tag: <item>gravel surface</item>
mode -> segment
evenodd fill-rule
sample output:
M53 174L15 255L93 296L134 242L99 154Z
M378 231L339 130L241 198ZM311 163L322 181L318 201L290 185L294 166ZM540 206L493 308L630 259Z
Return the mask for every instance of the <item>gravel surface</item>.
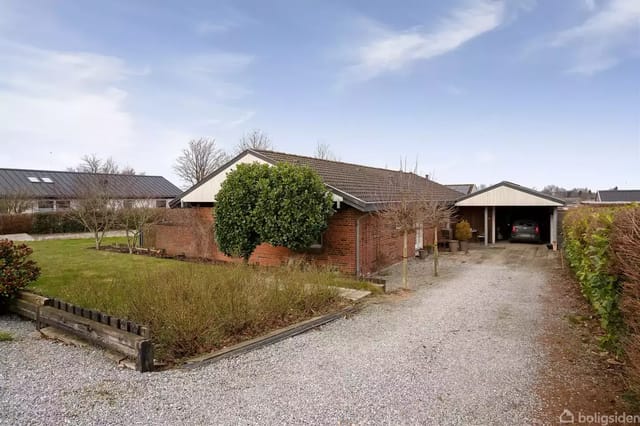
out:
M14 342L0 342L0 424L296 424L532 424L539 404L532 389L543 360L534 340L542 317L541 294L546 287L545 272L526 260L535 253L526 246L513 263L508 249L442 257L442 277L436 280L425 276L430 273L429 261L412 266L412 273L424 282L415 293L383 297L354 316L248 354L193 369L143 374L118 368L97 349L69 347L33 336L34 324L11 317L0 317L0 329L15 334Z

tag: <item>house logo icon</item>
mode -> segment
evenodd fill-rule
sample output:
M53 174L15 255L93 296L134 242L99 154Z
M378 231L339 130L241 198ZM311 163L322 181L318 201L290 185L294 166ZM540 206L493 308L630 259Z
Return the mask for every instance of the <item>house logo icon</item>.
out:
M574 417L573 413L569 410L565 408L561 415L559 417L559 423L562 424L573 424L574 422Z

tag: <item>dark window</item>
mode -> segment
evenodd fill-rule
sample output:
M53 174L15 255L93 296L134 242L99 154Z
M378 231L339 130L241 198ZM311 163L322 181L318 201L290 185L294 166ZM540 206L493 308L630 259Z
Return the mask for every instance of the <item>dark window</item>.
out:
M42 211L53 210L54 208L54 201L52 200L38 200L38 210Z
M314 250L321 249L323 245L323 234L320 234L316 239L316 241L308 247L311 249L316 249Z
M156 200L156 208L166 208L167 204L167 200L161 199L163 200Z
M57 200L56 203L56 210L68 210L70 207L70 201L68 200Z

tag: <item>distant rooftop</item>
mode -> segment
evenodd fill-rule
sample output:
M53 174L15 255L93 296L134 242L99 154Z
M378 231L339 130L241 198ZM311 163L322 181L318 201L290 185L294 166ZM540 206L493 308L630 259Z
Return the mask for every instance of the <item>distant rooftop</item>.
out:
M472 193L476 191L477 189L475 184L447 184L445 186L464 195L467 195Z
M89 187L99 184L106 186L111 196L115 198L130 199L159 198L174 198L180 194L181 190L162 176L110 174L62 171L0 168L0 197L15 196L37 199L70 199L81 198L81 194Z
M619 190L616 189L612 190L601 190L597 192L596 197L596 202L640 202L640 190Z

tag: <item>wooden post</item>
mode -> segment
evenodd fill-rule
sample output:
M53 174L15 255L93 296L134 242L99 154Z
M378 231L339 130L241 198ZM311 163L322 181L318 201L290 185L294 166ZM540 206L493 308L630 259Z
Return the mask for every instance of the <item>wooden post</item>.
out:
M489 233L488 230L488 207L485 207L484 212L484 245L487 246L488 244Z
M141 372L149 372L153 371L154 367L153 350L153 345L151 340L144 340L139 342L137 346L138 354L136 358L136 369Z
M492 208L492 244L495 244L496 242L496 208L494 205Z
M403 257L402 274L402 278L403 288L408 289L408 247L407 248L408 242L408 231L405 229L403 233Z
M438 277L439 258L438 260L439 255L438 242L438 232L439 228L437 224L434 228L434 276Z

